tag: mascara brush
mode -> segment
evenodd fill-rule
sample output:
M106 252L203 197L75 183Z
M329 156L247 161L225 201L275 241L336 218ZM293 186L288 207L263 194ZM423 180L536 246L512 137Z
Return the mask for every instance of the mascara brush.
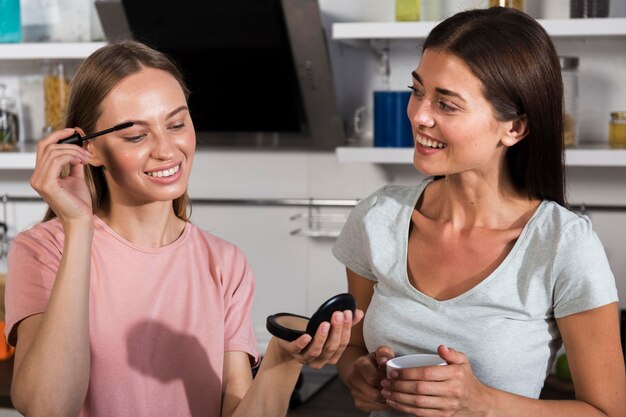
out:
M134 125L134 122L126 122L114 126L110 128L86 135L81 137L79 133L77 132L70 136L66 138L62 139L57 142L60 144L74 144L82 147L84 141L100 136L107 134L111 132L120 130L125 129Z

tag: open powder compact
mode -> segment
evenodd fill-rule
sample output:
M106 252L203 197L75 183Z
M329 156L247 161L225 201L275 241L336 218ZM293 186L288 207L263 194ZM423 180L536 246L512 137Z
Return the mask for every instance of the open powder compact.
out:
M350 293L343 293L334 296L322 304L310 318L304 316L287 313L278 313L267 317L266 328L272 335L288 341L293 341L305 333L314 336L319 325L326 321L330 322L332 315L335 311L351 310L355 314L356 304L354 298Z

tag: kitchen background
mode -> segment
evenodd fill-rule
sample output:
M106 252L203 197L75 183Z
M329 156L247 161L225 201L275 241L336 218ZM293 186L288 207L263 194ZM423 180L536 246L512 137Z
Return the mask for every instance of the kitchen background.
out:
M279 311L310 315L327 298L346 289L344 267L330 254L334 239L354 202L385 184L412 184L423 178L411 167L411 149L372 148L369 134L355 138L352 117L361 106L372 112L372 91L384 88L385 56L388 60L388 79L391 90L405 90L410 81L410 72L417 66L421 42L432 26L430 21L407 25L394 25L394 0L318 0L325 29L339 108L351 144L334 150L198 147L190 186L190 196L195 202L191 219L200 226L237 244L248 256L257 280L257 291L253 313L255 330L262 350L269 339L264 318ZM626 111L626 0L611 0L609 18L583 21L568 19L569 0L526 0L526 10L544 24L552 35L560 55L578 57L580 147L568 150L568 197L571 204L579 206L589 215L605 247L617 281L621 308L626 310L626 150L608 149L609 112ZM16 98L22 135L19 152L0 153L0 220L8 225L7 238L41 219L45 208L28 184L34 163L34 155L27 142L39 137L44 125L42 63L47 59L60 59L70 76L81 60L105 40L91 0L40 0L47 7L58 6L57 24L68 21L77 33L61 35L82 43L52 43L40 45L0 44L0 83L7 84L7 94ZM471 7L485 7L486 0L446 1L448 11ZM262 107L264 97L244 98ZM0 273L6 272L6 260L0 260ZM364 130L371 131L371 119Z

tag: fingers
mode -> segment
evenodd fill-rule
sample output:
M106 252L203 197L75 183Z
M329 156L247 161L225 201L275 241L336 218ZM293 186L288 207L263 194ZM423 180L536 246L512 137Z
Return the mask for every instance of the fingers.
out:
M81 168L72 171L72 174L82 176L82 166L88 163L90 154L87 151L74 145L59 145L58 147L52 148L41 148L45 151L41 156L38 151L36 166L30 181L31 186L38 191L43 191L45 194L46 185L56 184L56 182L60 176L64 166L68 164Z
M364 314L363 310L357 309L356 308L354 315L354 317L352 323L353 326L357 324L363 319L364 315Z
M439 345L437 349L439 356L443 359L449 364L462 364L467 362L467 358L466 355L451 348L449 348L443 345Z
M308 345L295 357L299 362L307 364L313 368L320 368L327 364L336 364L350 341L351 328L355 324L355 320L361 320L363 316L363 312L359 310L353 315L351 310L342 311L335 311L331 317L331 322L323 322L318 328L313 338Z
M334 312L331 318L331 323L323 322L318 329L311 345L305 354L313 358L308 364L311 368L320 368L329 363L333 364L337 362L349 340L352 318L351 311L348 316L350 320L346 320L345 312Z
M390 348L386 346L380 346L375 352L376 362L378 366L379 367L384 368L386 364L387 361L395 357L395 352Z
M336 364L350 341L351 329L354 324L354 319L352 311L348 310L342 314L342 326L339 344L336 351L331 357L329 361L330 364ZM331 336L333 331L331 328Z
M390 379L386 379L381 382L383 389L388 391L415 395L438 396L446 396L449 392L450 388L448 384L444 382L420 381L415 380L409 381L403 381Z
M353 370L347 381L349 387L356 407L360 410L370 412L383 410L387 408L386 400L381 393L381 382L384 377L384 373L377 367L375 360L375 353L370 353L356 359Z
M451 410L455 408L457 403L456 399L447 396L448 392L448 388L446 383L425 381L404 381L384 380L382 383L383 389L381 393L389 405L395 409L403 412L421 416L440 415L441 410Z

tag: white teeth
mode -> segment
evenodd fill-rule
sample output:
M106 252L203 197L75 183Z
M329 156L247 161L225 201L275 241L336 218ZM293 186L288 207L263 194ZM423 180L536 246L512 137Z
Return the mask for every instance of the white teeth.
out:
M418 134L415 136L415 140L420 144L426 147L439 148L446 148L447 146L446 144L433 140L429 138L422 137L422 136Z
M163 177L167 177L172 175L179 171L180 165L176 165L178 166L171 168L167 170L148 172L146 172L146 174L156 178Z

